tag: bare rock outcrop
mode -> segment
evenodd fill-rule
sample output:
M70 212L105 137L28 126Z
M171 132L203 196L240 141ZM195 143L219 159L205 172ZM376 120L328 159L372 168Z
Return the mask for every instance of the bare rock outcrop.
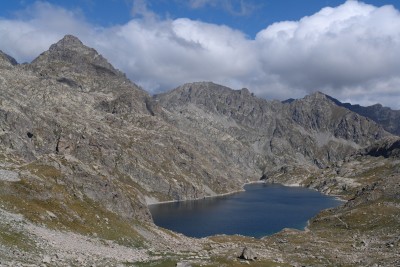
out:
M298 169L309 170L326 167L330 162L342 159L358 150L390 134L384 131L382 127L368 119L350 111L338 105L328 97L320 92L298 100L294 100L289 103L283 103L276 101L269 101L255 97L247 89L235 90L209 82L186 84L170 92L156 96L160 104L167 110L170 121L190 134L201 136L220 149L232 159L236 160L243 168L258 170L263 178L267 178L286 169Z
M16 60L12 57L6 54L2 51L0 49L0 68L10 68L17 65L18 64Z
M376 157L380 157L381 156L386 158L390 157L395 158L400 158L400 138L396 137L389 137L379 141L364 150L364 154Z

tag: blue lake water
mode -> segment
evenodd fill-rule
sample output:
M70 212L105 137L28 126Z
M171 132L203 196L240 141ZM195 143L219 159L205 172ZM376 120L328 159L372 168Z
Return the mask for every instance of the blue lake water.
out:
M244 186L246 191L230 195L199 200L157 204L149 206L154 221L156 225L184 234L191 237L204 237L219 234L223 234L232 235L237 234L256 237L260 237L273 234L285 228L289 228L304 229L308 220L324 209L337 206L342 203L334 198L309 189L298 187L287 187L275 184L253 184Z

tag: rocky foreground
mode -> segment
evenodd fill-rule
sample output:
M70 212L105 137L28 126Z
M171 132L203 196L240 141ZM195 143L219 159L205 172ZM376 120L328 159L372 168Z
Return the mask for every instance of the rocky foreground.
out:
M130 81L93 49L86 47L74 36L66 36L30 64L19 64L8 55L0 54L0 266L235 266L247 263L256 266L400 266L400 139L394 135L398 129L396 122L397 111L385 110L382 116L371 110L351 107L321 93L316 93L303 99L280 102L257 98L246 89L234 90L208 82L186 84L170 92L152 97ZM273 236L260 239L238 236L218 236L201 239L188 238L153 225L147 204L167 200L183 200L215 195L240 190L244 182L261 180L300 185L338 196L346 201L340 207L322 212L311 220L306 231L285 230ZM380 126L379 121L389 122Z

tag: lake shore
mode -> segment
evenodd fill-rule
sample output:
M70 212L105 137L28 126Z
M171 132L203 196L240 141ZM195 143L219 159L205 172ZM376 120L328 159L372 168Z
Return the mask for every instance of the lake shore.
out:
M250 181L243 183L240 190L237 190L225 193L218 194L206 196L198 198L194 198L182 200L178 200L158 201L157 199L153 198L146 198L146 202L147 206L158 205L160 204L173 203L188 201L200 200L205 199L212 198L223 197L231 195L245 191L244 187L247 185L263 183L268 184L279 184L283 186L292 187L299 187L308 188L308 189L317 191L325 195L335 197L336 200L343 202L347 202L348 201L342 198L341 197L341 196L334 194L325 193L318 190L314 188L305 187L299 183L295 183L289 184L283 183L267 182L264 180L259 180L255 181Z
M187 201L200 200L209 198L222 197L227 196L245 191L244 187L247 185L254 184L263 183L267 183L264 181L259 180L257 181L251 181L247 182L242 185L240 190L237 190L225 193L218 194L207 196L202 197L198 198L194 198L182 200L177 200L159 201L155 200L157 199L150 198L146 199L147 206L162 204L170 203L174 203ZM148 199L152 201L148 202L147 201Z

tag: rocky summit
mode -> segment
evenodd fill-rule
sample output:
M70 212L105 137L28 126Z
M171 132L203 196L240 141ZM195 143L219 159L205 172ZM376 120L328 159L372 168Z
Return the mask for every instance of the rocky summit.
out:
M286 101L270 101L256 97L247 89L235 90L209 82L188 83L163 94L152 96L128 79L95 50L86 46L74 36L67 35L30 63L19 64L6 53L0 53L0 266L67 266L71 265L88 266L159 266L236 266L247 260L240 255L245 249L255 255L248 263L256 266L394 266L399 265L400 201L399 137L395 135L400 125L393 110L383 109L386 113L378 118L364 114L366 109L350 106L318 92L301 99ZM307 231L285 230L275 235L258 240L240 236L217 236L201 239L194 239L154 226L147 205L163 201L176 201L201 198L242 190L243 183L260 180L309 187L325 193L337 195L345 200L343 206L322 212L310 220Z

